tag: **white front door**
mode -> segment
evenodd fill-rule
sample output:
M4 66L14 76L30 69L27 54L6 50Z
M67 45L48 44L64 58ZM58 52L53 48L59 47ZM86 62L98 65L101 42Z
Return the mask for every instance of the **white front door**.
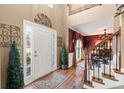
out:
M26 85L43 76L47 74L56 69L57 69L57 54L56 56L57 50L56 52L57 48L57 34L55 30L48 28L44 26L38 25L38 24L27 21L24 21L24 38L23 42L24 40L23 46L24 44L24 53L23 51L24 55L24 77L25 85Z
M51 46L52 46L51 41L51 33L48 31L47 31L40 29L35 29L34 34L34 64L35 68L34 66L35 73L34 71L35 75L35 79L36 79L46 74L47 73L49 73L51 71L52 67L51 56L52 58L51 51L52 53Z

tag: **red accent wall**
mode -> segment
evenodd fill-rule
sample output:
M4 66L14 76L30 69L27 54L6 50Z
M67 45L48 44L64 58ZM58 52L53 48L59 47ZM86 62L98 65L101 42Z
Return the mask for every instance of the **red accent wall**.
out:
M88 48L92 47L96 44L101 41L99 38L101 35L104 35L102 34L98 35L94 35L88 36L84 36L84 40L83 45L84 43L84 48ZM113 35L111 34L106 34L109 35Z
M81 40L83 44L83 48L85 48L83 49L92 47L97 43L101 41L100 39L99 41L99 37L104 34L97 35L85 36L84 36L79 33L78 33L75 31L71 29L69 29L69 50L70 54L72 52L74 52L74 47L76 43L76 40L81 39ZM109 35L111 35L110 33Z
M81 40L83 44L83 35L82 35L79 33L78 33L75 31L71 29L69 29L69 50L70 54L72 52L74 52L74 48L76 43L76 40L81 39Z
M83 41L84 45L84 48L88 48L92 47L97 43L101 41L101 40L98 39L100 35L94 35L90 36L85 36L84 39L84 43Z

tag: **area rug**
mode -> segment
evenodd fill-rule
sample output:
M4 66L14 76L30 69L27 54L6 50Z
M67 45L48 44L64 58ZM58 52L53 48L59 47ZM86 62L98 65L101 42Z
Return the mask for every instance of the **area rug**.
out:
M63 75L58 73L59 74L55 73L57 74L53 74L52 76L42 79L38 81L33 84L34 85L38 88L41 89L53 89L57 87L61 82L64 82L62 81L66 79L66 76Z

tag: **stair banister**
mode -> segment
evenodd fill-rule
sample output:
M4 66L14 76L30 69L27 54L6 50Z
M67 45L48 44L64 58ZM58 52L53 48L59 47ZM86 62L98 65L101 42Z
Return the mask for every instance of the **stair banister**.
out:
M112 60L112 56L111 52L112 54L111 48L112 50L111 45L111 43L114 36L119 35L121 31L120 27L119 30L115 32L111 35L105 38L100 42L94 46L90 48L85 50L85 65L84 78L84 83L88 84L88 82L91 87L92 83L90 80L91 79L87 79L90 78L86 76L90 73L87 72L90 72L86 70L89 70L88 64L89 60L90 56L89 58L89 54L92 50L94 54L94 51L96 51L98 47L100 50L100 46L103 45L104 45L103 48L106 49L104 48L110 49L110 53L111 51L109 58L110 56L109 60L111 61ZM111 78L111 62L109 65L109 72ZM98 68L98 78L96 79L100 80L99 77L99 73L100 75L99 70L99 65ZM106 47L106 42L110 42L109 46L107 45ZM93 78L94 76L94 64L93 66ZM104 75L105 73L105 63L104 65ZM121 66L122 65L119 65L119 70ZM121 64L120 61L119 61L119 64ZM89 61L92 62L92 61L93 60ZM121 58L118 59L120 60ZM101 81L103 84L102 80Z

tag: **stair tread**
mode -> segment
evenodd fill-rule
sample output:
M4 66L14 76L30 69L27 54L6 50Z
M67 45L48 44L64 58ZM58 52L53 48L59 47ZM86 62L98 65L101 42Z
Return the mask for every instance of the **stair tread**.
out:
M92 77L92 81L93 81L97 83L105 85L105 82L104 84L103 79L95 77Z
M120 74L124 74L124 72L121 72L121 70L115 68L113 69L115 73Z
M118 81L115 77L115 76L110 75L112 76L108 75L110 74L102 73L102 77L103 77L110 80L117 81Z
M92 82L88 80L85 82L84 83L84 84L93 88L94 87Z

